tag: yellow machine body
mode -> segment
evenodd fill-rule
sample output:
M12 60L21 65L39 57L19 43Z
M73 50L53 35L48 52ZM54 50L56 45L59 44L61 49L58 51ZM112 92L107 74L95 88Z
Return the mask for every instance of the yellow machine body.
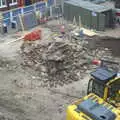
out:
M88 94L93 93L97 95L102 98L102 99L110 104L111 104L120 110L120 81L120 77L116 77L113 79L109 80L109 82L107 82L104 86L103 90L102 94L103 92L102 96L98 95L102 93L97 91L99 90L98 89L100 88L96 88L96 90L91 90L93 91L88 92ZM96 86L90 86L90 85L89 83L88 89L89 89L93 88L92 89ZM94 83L95 79L93 78L88 82L93 81ZM98 83L97 82L98 86L98 87L102 84ZM113 94L112 92L112 98L110 95L112 90ZM119 86L119 87L115 87L118 86Z
M96 102L100 105L104 106L105 107L113 113L114 113L116 117L115 120L120 120L120 110L119 110L111 105L112 104L109 104L102 99L96 95L92 93L87 96L85 96L85 97L80 99L72 104L68 106L67 111L66 120L94 120L94 119L90 117L90 116L86 114L82 111L76 111L78 105L82 103L84 101L88 99L90 99L95 102Z
M103 99L108 102L112 104L120 110L120 77L116 77L116 78L109 81L106 85L104 92L104 98ZM109 98L108 97L109 93L109 89L112 88L116 89L117 88L113 85L115 84L119 85L119 89L115 90L117 91L114 96L115 97Z

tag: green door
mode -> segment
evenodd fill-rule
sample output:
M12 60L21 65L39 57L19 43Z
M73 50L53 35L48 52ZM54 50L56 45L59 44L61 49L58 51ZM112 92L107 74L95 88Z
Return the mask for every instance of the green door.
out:
M105 29L105 15L103 14L99 14L98 21L98 30L100 31L104 31Z
M93 29L97 29L98 25L97 26L98 21L97 23L98 19L98 13L94 12L91 12L91 28Z

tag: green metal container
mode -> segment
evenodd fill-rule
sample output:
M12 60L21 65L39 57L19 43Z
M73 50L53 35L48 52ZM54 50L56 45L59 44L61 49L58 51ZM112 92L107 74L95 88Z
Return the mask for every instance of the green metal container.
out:
M77 0L68 0L70 1L65 1L64 6L64 15L66 20L73 22L74 16L78 25L79 23L79 15L81 18L81 22L84 27L93 29L100 30L104 31L106 27L110 27L111 22L110 20L112 12L109 12L112 10L109 8L107 8L103 6L93 4L93 3L87 1Z
M105 29L105 15L103 14L99 14L98 17L98 25L97 30L100 31L104 31Z
M98 13L94 12L91 12L91 28L93 29L97 29L98 25Z

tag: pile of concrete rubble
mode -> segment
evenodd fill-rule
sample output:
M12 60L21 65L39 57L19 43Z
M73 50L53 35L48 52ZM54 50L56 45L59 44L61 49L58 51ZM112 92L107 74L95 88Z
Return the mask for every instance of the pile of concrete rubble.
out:
M46 41L48 40L42 41L40 42L42 43L35 45L33 44L22 47L22 55L23 61L22 65L25 67L28 67L35 70L38 73L40 80L44 86L55 87L59 85L62 86L65 84L67 84L80 80L86 75L86 71L88 71L88 69L91 69L91 60L94 59L98 59L104 56L111 57L111 54L109 50L107 49L97 49L93 50L89 49L89 46L87 41L71 41L60 39L55 39L57 40Z

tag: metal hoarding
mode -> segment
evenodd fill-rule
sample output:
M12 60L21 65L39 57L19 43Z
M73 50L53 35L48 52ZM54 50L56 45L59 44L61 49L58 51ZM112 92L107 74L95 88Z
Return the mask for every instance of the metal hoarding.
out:
M89 10L79 7L78 11L77 9L78 13L77 12L78 18L77 16L78 20L80 15L81 20L81 24L85 27L90 28L91 24L91 17L90 13L91 13Z
M90 28L91 24L91 12L89 10L85 9L83 9L84 13L83 11L84 15L83 14L84 19L84 23L85 27Z
M10 10L2 13L3 19L3 23L4 23L8 25L10 25L8 24L12 21L10 20L16 20L18 15L18 14L22 14L23 15L29 12L29 13L35 11L40 11L42 13L46 12L44 11L49 7L45 5L47 4L44 2L38 2L36 3L26 7L22 7ZM54 1L50 0L51 4L54 3L52 2Z
M81 19L81 23L84 27L98 30L104 30L106 26L107 27L111 27L111 24L113 24L111 20L111 18L112 12L109 11L113 11L109 8L107 8L103 6L94 4L93 3L79 0L68 0L70 1L65 1L64 7L65 17L66 18L68 19L66 20L73 21L74 17L76 18L77 23L79 23L79 15Z
M74 18L73 11L72 9L74 8L72 6L74 5L69 5L68 8L68 19L71 21L73 21L73 16Z
M97 13L93 11L91 13L91 28L93 29L97 29L98 25L98 13Z
M78 6L75 8L75 13L74 13L76 20L76 21L79 26L79 22L80 10Z
M105 29L105 15L103 14L99 14L98 19L98 26L97 30L102 31L106 30Z
M71 5L70 8L70 17L71 15L70 19L72 22L75 18L76 24L77 22L77 17L76 10L77 6Z
M112 22L113 17L112 14L112 10L108 10L110 11L106 11L102 13L105 15L105 27L109 28L110 27L111 27L113 20Z
M30 6L23 8L23 12L26 13L34 11L34 6Z
M81 18L81 24L84 25L84 16L83 18L84 14L83 8L79 7L79 15Z
M65 3L64 6L64 18L69 21L69 5Z

